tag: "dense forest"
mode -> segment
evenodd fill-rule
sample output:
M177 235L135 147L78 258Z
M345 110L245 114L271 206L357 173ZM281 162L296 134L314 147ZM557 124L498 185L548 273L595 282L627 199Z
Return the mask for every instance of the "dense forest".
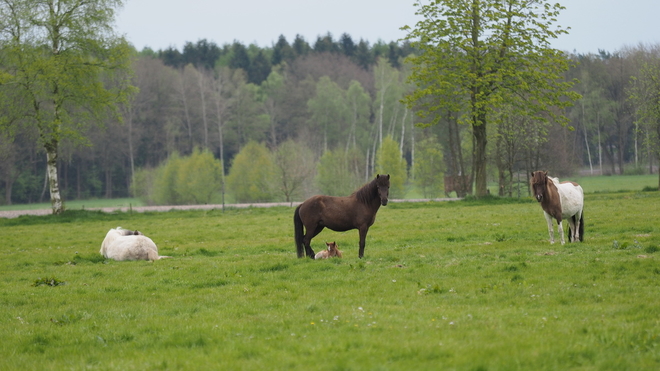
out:
M299 200L315 192L340 193L365 182L378 171L396 172L384 162L386 143L398 153L404 167L397 196L403 197L407 186L415 186L425 197L443 196L442 180L453 183L455 179L470 179L472 148L470 128L455 121L449 113L437 112L438 117L420 117L401 100L415 88L407 81L411 70L405 58L416 51L406 42L357 42L345 33L336 39L329 33L310 43L300 36L291 41L282 36L270 48L236 42L220 46L208 40L187 43L180 49L134 51L132 83L138 90L122 108L123 123L113 118L86 127L82 136L65 138L60 147L60 186L65 200L141 196L152 202L159 202L144 189L173 158L180 161L192 155L220 162L218 183L228 182L227 196L236 201L262 201ZM499 184L499 195L514 196L520 184L526 196L527 173L542 168L561 178L582 171L591 174L650 173L658 170L649 128L639 124L639 109L632 97L646 66L659 63L660 45L641 45L611 52L569 55L573 65L564 78L578 80L573 89L583 97L564 114L571 120L568 127L556 123L538 124L526 117L506 116L488 132L489 181ZM0 136L0 189L4 190L1 204L30 203L48 200L46 181L46 159L37 143L34 127L18 127ZM273 191L251 196L238 194L247 187L239 182L239 166L267 172L271 168L291 170L303 164L301 185L271 185ZM469 182L453 187L460 196L471 193ZM295 154L293 162L278 161L285 150ZM203 199L160 202L217 202L211 195ZM343 163L343 170L329 171L331 163ZM270 158L262 164L248 153Z

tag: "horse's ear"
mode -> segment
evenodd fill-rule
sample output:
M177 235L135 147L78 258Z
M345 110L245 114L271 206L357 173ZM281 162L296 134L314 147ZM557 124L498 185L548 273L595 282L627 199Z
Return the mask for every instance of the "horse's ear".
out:
M531 177L534 177L534 172L531 172Z
M380 176L378 173L376 176L376 178L377 180Z
M546 177L548 175L548 171L545 171L543 172Z
M387 175L387 179L389 180L390 179L390 175L388 173Z

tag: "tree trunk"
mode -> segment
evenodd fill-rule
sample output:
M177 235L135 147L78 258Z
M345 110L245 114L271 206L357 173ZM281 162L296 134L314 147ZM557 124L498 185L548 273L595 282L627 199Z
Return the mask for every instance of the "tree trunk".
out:
M204 135L204 145L205 149L210 149L209 144L209 138L208 140L209 132L206 111L206 99L204 81L205 78L203 70L198 70L198 82L200 91L201 101L202 119L203 123Z
M108 199L112 198L112 170L110 165L107 165L105 171L105 198Z
M485 117L480 119L480 123L473 123L473 134L475 139L474 158L475 186L475 195L478 197L483 197L487 195L487 184L486 161L486 148L487 142Z
M58 155L57 150L58 144L53 141L45 146L47 154L47 171L50 191L50 195L53 214L61 214L64 210L63 202L60 193L57 166Z
M5 199L6 205L11 205L12 203L12 190L13 182L8 176L5 181Z

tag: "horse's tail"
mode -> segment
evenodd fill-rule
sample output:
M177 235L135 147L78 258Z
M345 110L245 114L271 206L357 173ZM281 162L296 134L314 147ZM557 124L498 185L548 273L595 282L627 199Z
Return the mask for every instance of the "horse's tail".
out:
M303 240L304 235L303 224L302 220L299 214L299 210L301 206L300 204L294 211L294 225L295 241L297 252L298 259L305 256Z
M578 233L579 237L579 241L582 242L584 237L584 214L582 211L579 223L579 228Z

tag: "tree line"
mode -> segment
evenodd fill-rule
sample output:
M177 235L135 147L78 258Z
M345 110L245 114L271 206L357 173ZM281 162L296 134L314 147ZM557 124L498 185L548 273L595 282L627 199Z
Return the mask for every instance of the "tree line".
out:
M139 194L151 203L216 202L220 193L234 201L295 201L320 191L328 194L347 194L378 172L397 173L392 188L401 196L412 186L429 198L443 195L446 184L460 196L474 193L476 156L484 156L487 181L498 183L500 196L527 193L527 174L536 169L548 169L555 175L567 176L586 166L593 173L654 172L657 169L658 143L657 114L653 113L660 47L641 45L598 54L562 54L569 65L560 80L570 83L574 106L550 107L544 114L510 104L484 113L494 123L482 134L484 147L474 139L480 125L465 125L460 104L440 109L427 109L447 99L439 90L416 101L406 99L427 86L412 77L416 67L414 58L424 55L424 47L411 42L356 42L345 33L336 41L331 34L319 36L312 45L299 35L291 43L282 35L273 46L242 45L239 41L221 46L206 40L185 44L181 51L173 48L155 51L148 48L130 55L130 83L136 89L117 105L120 115L77 116L76 135L62 135L58 152L60 187L65 199L126 197ZM5 204L48 200L47 164L37 125L26 124L21 118L6 121L0 138L0 176ZM214 169L209 178L228 189L216 189L213 195L189 199L203 172L187 171L197 167ZM17 117L6 102L21 103L21 99L7 100L1 107L3 117ZM124 83L109 75L101 77L110 88ZM11 97L11 86L0 82L0 93ZM261 183L260 192L243 193ZM7 48L0 54L7 67ZM541 100L528 94L523 100ZM237 179L252 179L249 186ZM188 197L180 190L189 187Z

